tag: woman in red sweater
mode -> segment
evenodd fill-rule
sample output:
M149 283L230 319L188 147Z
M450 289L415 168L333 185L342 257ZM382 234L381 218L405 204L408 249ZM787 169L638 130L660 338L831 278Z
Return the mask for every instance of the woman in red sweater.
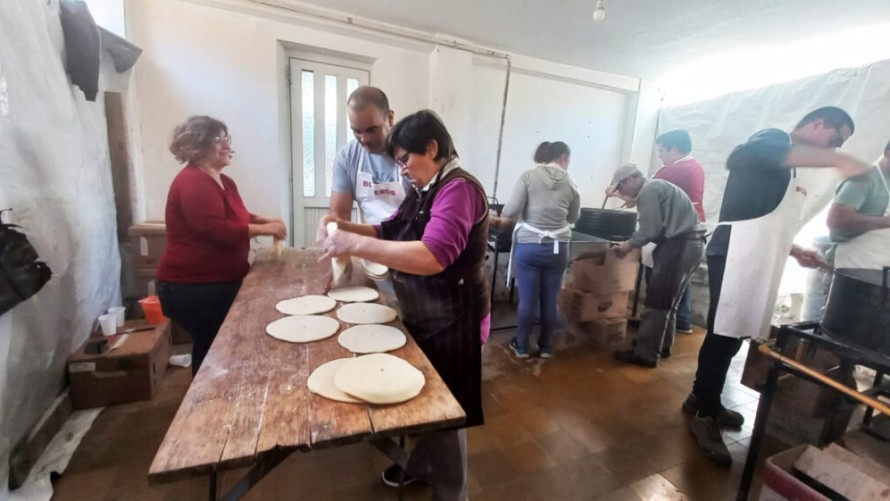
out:
M166 208L167 244L159 264L157 291L165 315L181 324L193 337L192 372L196 373L209 349L232 303L249 268L248 257L250 237L264 235L282 239L287 235L282 219L261 217L248 212L232 179L221 172L230 163L234 152L231 148L231 138L225 123L207 116L192 116L174 129L170 149L178 161L187 164L175 178L169 190Z

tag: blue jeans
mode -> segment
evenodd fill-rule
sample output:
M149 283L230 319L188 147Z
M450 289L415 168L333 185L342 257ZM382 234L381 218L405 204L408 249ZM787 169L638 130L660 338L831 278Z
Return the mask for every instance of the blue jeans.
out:
M686 331L692 329L692 313L691 309L692 305L691 290L691 285L687 285L684 291L677 310L676 319L676 329ZM648 287L652 272L652 267L645 267L645 272L644 276L647 287Z
M514 264L520 294L518 312L517 345L528 351L529 338L538 308L540 307L540 333L538 344L541 351L552 352L552 337L557 317L557 300L568 261L567 243L559 243L559 254L553 254L553 241L546 243L517 243L514 258Z

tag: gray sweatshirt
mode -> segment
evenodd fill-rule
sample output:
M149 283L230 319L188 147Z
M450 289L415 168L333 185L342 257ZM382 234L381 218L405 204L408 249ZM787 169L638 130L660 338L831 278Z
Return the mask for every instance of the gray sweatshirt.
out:
M638 230L628 240L633 247L639 247L662 238L672 238L679 235L695 231L699 225L699 217L689 197L677 186L667 181L656 179L646 179L638 194L636 206L639 218Z
M512 219L518 219L538 229L546 231L556 231L578 220L580 213L580 193L566 171L555 163L548 164L540 164L535 168L522 174L516 184L511 195L502 212L503 216ZM539 235L524 228L519 228L516 243L539 243ZM571 232L558 235L558 241L570 241ZM544 243L554 241L549 238L543 238Z

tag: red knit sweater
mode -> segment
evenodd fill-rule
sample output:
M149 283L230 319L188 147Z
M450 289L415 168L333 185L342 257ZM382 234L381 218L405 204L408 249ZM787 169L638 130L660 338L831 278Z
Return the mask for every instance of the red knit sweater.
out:
M654 176L655 179L661 179L669 182L679 187L685 192L692 202L700 218L701 222L705 222L705 215L702 204L704 185L704 171L702 166L695 158L685 158L677 161L660 169Z
M249 247L248 226L253 216L246 209L233 180L225 175L220 176L225 189L221 188L210 175L193 166L185 166L175 178L169 190L166 208L167 241L165 250L161 258L157 275L160 280L178 283L199 283L241 280L249 269L248 257Z

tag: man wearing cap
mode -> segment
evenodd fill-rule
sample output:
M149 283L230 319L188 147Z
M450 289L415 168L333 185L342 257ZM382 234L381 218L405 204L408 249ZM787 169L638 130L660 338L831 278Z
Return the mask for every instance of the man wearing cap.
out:
M619 360L655 369L659 359L669 357L676 329L676 314L680 296L692 274L698 266L704 253L703 237L705 232L700 226L699 216L688 196L676 185L660 179L647 179L634 164L625 164L616 171L608 195L636 201L639 218L639 227L629 240L620 244L615 251L620 257L651 242L658 244L653 254L654 267L644 301L645 311L642 315L635 348L617 351L613 354Z

